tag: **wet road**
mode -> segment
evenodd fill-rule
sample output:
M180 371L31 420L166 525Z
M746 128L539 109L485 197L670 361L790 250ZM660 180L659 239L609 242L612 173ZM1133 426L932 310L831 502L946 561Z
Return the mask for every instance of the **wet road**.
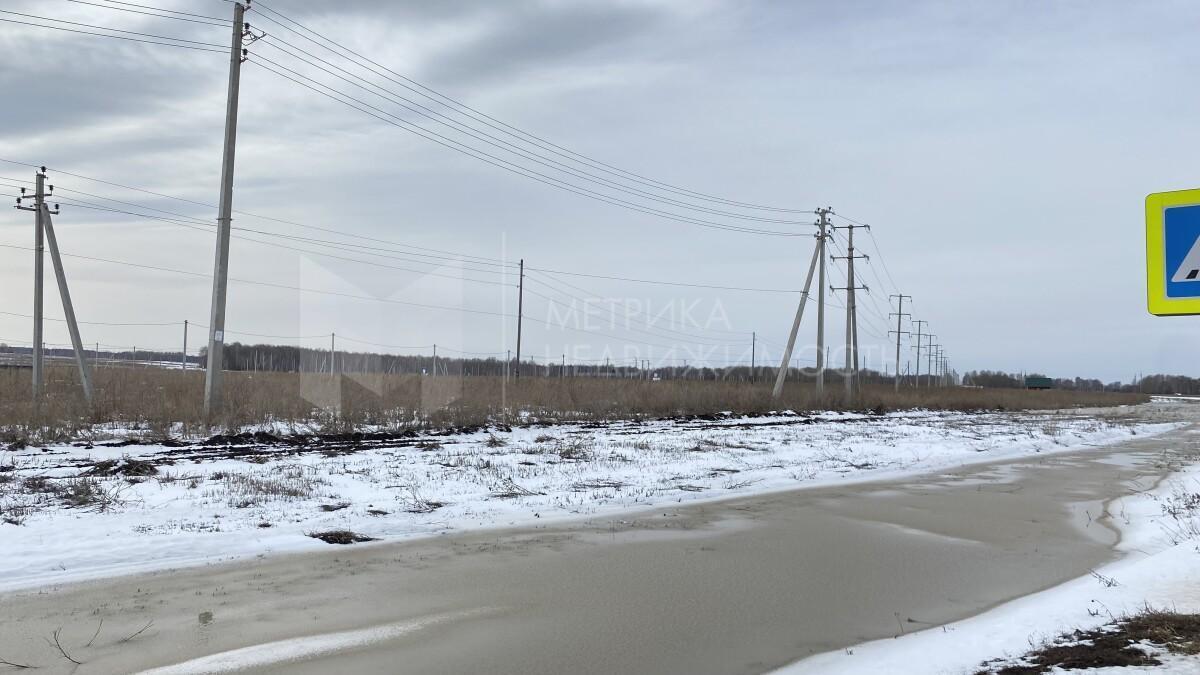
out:
M252 666L244 672L313 673L760 673L818 652L949 622L1080 575L1110 559L1117 534L1104 507L1116 497L1153 486L1166 473L1162 453L1194 453L1187 429L1101 449L999 462L906 479L802 490L631 514L622 519L463 535L391 545L341 549L0 596L0 659L34 661L47 672L122 673L178 664L163 673L230 672L233 666ZM80 667L54 655L43 641L61 626L67 644L83 644L102 618L103 630ZM150 621L153 626L128 643L118 640Z

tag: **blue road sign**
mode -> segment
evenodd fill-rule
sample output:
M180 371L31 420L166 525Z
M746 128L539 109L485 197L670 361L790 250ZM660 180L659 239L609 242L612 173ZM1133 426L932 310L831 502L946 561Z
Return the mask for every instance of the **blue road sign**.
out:
M1150 194L1146 201L1147 302L1149 311L1157 315L1200 315L1200 189Z
M1200 205L1169 207L1163 211L1165 256L1167 277L1166 294L1167 298L1185 298L1200 297Z

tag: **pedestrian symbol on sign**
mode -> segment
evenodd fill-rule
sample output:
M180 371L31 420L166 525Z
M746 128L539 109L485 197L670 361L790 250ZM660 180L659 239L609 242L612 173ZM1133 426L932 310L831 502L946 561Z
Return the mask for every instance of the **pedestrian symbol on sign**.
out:
M1171 298L1188 297L1200 297L1200 265L1200 206L1187 206L1163 209L1166 268L1171 274L1167 286L1167 296Z

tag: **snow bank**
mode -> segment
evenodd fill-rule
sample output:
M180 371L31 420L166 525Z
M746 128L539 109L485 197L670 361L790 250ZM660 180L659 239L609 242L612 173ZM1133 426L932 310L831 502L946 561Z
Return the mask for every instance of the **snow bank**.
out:
M1175 424L1136 424L1061 413L981 414L924 411L875 416L841 413L705 420L574 424L410 439L408 443L328 457L319 451L159 463L157 475L78 478L86 465L106 460L159 462L186 453L161 446L99 447L52 446L0 454L0 499L0 534L1 590L327 547L308 533L345 528L386 542L472 529L541 524L556 520L603 516L662 505L916 473L1034 453L1074 450L1170 430Z

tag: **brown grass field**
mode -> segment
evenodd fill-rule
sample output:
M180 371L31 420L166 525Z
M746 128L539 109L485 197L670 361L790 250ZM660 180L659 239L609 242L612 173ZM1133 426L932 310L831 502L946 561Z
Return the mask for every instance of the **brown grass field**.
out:
M931 388L893 390L890 385L865 385L858 400L845 401L840 374L828 373L825 398L816 398L812 383L787 383L781 402L771 401L771 383L689 380L652 381L624 379L527 377L506 382L503 377L475 377L368 374L358 375L230 371L225 374L225 407L209 424L205 422L202 401L204 372L145 367L101 368L94 372L96 400L90 409L83 400L74 369L63 366L47 368L47 391L39 411L32 404L29 369L0 369L0 440L66 440L99 426L133 427L161 435L196 435L254 424L319 423L325 431L349 431L372 426L384 428L463 426L535 418L542 421L606 420L708 414L726 412L754 414L778 410L894 410L923 408L961 410L1023 410L1122 405L1147 401L1146 395L1005 389Z

